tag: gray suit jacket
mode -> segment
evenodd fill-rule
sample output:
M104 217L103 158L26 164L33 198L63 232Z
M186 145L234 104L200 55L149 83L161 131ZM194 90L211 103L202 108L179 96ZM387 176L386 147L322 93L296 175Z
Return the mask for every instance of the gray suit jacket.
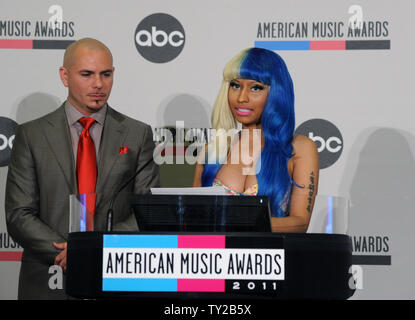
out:
M69 195L77 193L76 167L73 154L69 129L63 105L53 112L41 118L24 124L18 127L15 138L9 165L6 189L5 209L8 232L24 249L19 280L18 299L66 299L65 288L51 290L49 281L54 274L49 274L50 268L60 251L53 246L52 242L66 242L69 226ZM110 199L116 189L146 163L153 155L154 144L151 127L141 122L131 119L108 107L101 140L96 190L97 196L94 224L95 230L105 230L106 214ZM126 231L138 229L135 219L131 212L127 201L129 193L147 193L150 187L159 186L158 166L152 161L118 197L114 204L114 230ZM119 154L121 146L129 148L129 153Z

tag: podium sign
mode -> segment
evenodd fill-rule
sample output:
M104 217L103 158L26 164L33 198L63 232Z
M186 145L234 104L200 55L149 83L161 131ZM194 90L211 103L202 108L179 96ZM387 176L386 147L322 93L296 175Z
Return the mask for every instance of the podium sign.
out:
M284 250L282 246L282 239L270 243L269 238L257 237L254 249L246 241L246 237L232 237L224 235L117 235L106 234L103 239L102 290L107 291L156 292L204 292L243 293L257 293L256 288L260 288L262 292L270 294L278 292L279 282L284 280L285 271L284 256Z
M350 236L334 234L235 233L108 233L96 232L75 232L68 235L66 290L68 295L80 298L117 299L163 299L167 298L182 299L348 299L355 291L349 283L353 280L350 269L352 264L352 249Z

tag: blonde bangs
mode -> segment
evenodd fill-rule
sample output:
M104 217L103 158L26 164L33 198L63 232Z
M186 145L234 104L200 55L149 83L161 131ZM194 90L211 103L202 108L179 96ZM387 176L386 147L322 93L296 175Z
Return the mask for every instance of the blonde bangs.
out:
M240 78L240 68L245 57L247 53L248 49L245 49L238 54L225 66L223 74L223 79L228 82L234 79L239 78Z

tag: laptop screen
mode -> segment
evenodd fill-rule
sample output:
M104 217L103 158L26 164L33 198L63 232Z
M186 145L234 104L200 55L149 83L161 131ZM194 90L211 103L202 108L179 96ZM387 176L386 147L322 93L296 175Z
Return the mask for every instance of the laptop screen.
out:
M268 201L268 197L258 196L234 196L212 195L133 195L131 203L140 231L163 232L265 232L271 232L271 219Z

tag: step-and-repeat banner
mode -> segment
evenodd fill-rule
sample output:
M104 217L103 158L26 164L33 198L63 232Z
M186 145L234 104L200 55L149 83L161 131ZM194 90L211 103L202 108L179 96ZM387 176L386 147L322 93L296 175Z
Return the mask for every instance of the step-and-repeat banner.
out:
M119 111L153 125L155 142L159 142L166 127L177 133L177 121L182 128L204 131L210 128L210 114L221 83L223 66L238 52L247 47L262 47L278 52L286 62L294 82L297 133L307 135L316 142L320 157L320 194L347 198L349 202L349 232L353 243L354 267L350 270L356 292L352 299L415 299L414 257L413 252L415 217L413 207L415 199L415 179L414 70L414 4L409 1L331 1L327 0L305 1L264 0L260 1L189 1L185 0L165 1L43 1L0 1L0 62L2 73L0 80L1 95L0 124L0 272L0 299L16 299L18 278L22 248L8 236L3 207L8 162L17 125L41 116L57 108L66 98L66 91L59 78L58 69L62 64L64 50L69 43L83 37L92 37L102 41L110 48L114 56L115 80L109 104ZM183 186L191 184L193 167L164 164L161 169L163 186Z

